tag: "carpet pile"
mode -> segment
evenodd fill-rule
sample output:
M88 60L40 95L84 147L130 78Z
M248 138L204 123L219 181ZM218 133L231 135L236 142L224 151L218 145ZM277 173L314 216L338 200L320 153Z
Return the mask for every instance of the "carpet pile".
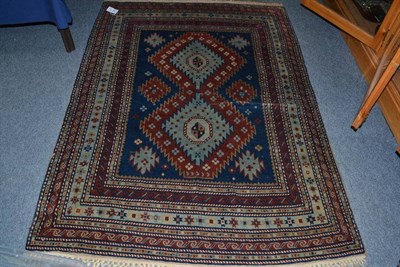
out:
M80 69L60 135L43 186L36 215L27 243L27 249L34 250L82 253L166 262L237 265L320 264L331 266L362 265L364 251L328 141L295 35L283 6L277 4L223 3L165 3L105 2L93 29ZM109 6L119 10L115 16L106 11Z

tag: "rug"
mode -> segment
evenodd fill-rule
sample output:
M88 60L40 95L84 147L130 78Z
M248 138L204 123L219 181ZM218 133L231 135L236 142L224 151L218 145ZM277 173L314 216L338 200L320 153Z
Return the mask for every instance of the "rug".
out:
M235 265L274 265L325 260L329 267L338 264L362 264L364 251L326 135L294 31L283 6L277 4L223 3L135 3L105 2L90 36L58 141L48 169L26 248L30 250L70 252L164 262ZM111 6L119 11L114 16L105 10Z

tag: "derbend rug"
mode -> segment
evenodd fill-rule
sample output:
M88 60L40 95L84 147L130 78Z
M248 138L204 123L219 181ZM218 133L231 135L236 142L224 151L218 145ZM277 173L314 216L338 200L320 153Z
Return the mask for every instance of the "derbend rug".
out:
M328 141L295 35L283 6L277 4L223 3L137 3L105 2L91 34L59 138L50 163L27 244L29 250L58 251L123 257L106 259L114 263L155 261L160 267L170 262L227 265L274 265L290 263L307 264L314 261L331 266L362 265L364 257L364 251ZM119 10L115 16L105 11L109 6ZM86 258L81 254L73 254L77 257Z

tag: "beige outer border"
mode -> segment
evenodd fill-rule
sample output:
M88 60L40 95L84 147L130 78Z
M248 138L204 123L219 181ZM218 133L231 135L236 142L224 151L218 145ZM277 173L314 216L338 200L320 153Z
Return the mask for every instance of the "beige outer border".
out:
M283 4L277 3L266 3L261 1L263 0L104 0L104 2L142 2L146 3L148 2L169 3L217 3L234 4L255 5L274 6L283 6Z
M216 265L196 264L186 263L168 262L130 258L102 256L78 253L58 252L44 252L45 254L83 261L85 263L89 266L98 267L217 267L232 266L260 267L264 266L279 267L360 267L365 266L367 254L363 254L338 258L323 260L312 261L304 263L293 263L274 265Z

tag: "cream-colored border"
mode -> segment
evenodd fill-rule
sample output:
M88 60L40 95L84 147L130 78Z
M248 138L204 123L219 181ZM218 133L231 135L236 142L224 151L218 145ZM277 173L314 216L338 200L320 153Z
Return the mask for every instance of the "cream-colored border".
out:
M73 259L76 260L81 260L89 266L98 267L223 267L223 265L216 265L194 264L186 263L168 262L129 258L102 256L93 255L77 253L55 252L45 252L45 254ZM303 263L293 263L274 265L246 265L246 267L258 267L262 266L281 267L361 267L365 266L367 254L357 255L325 260L320 260ZM225 265L228 266L242 266L244 265Z
M277 3L267 3L256 0L249 0L251 1L245 0L145 0L147 1L141 0L104 0L104 2L143 2L147 3L148 2L169 3L218 3L233 4L254 5L275 6L283 6L283 4Z

